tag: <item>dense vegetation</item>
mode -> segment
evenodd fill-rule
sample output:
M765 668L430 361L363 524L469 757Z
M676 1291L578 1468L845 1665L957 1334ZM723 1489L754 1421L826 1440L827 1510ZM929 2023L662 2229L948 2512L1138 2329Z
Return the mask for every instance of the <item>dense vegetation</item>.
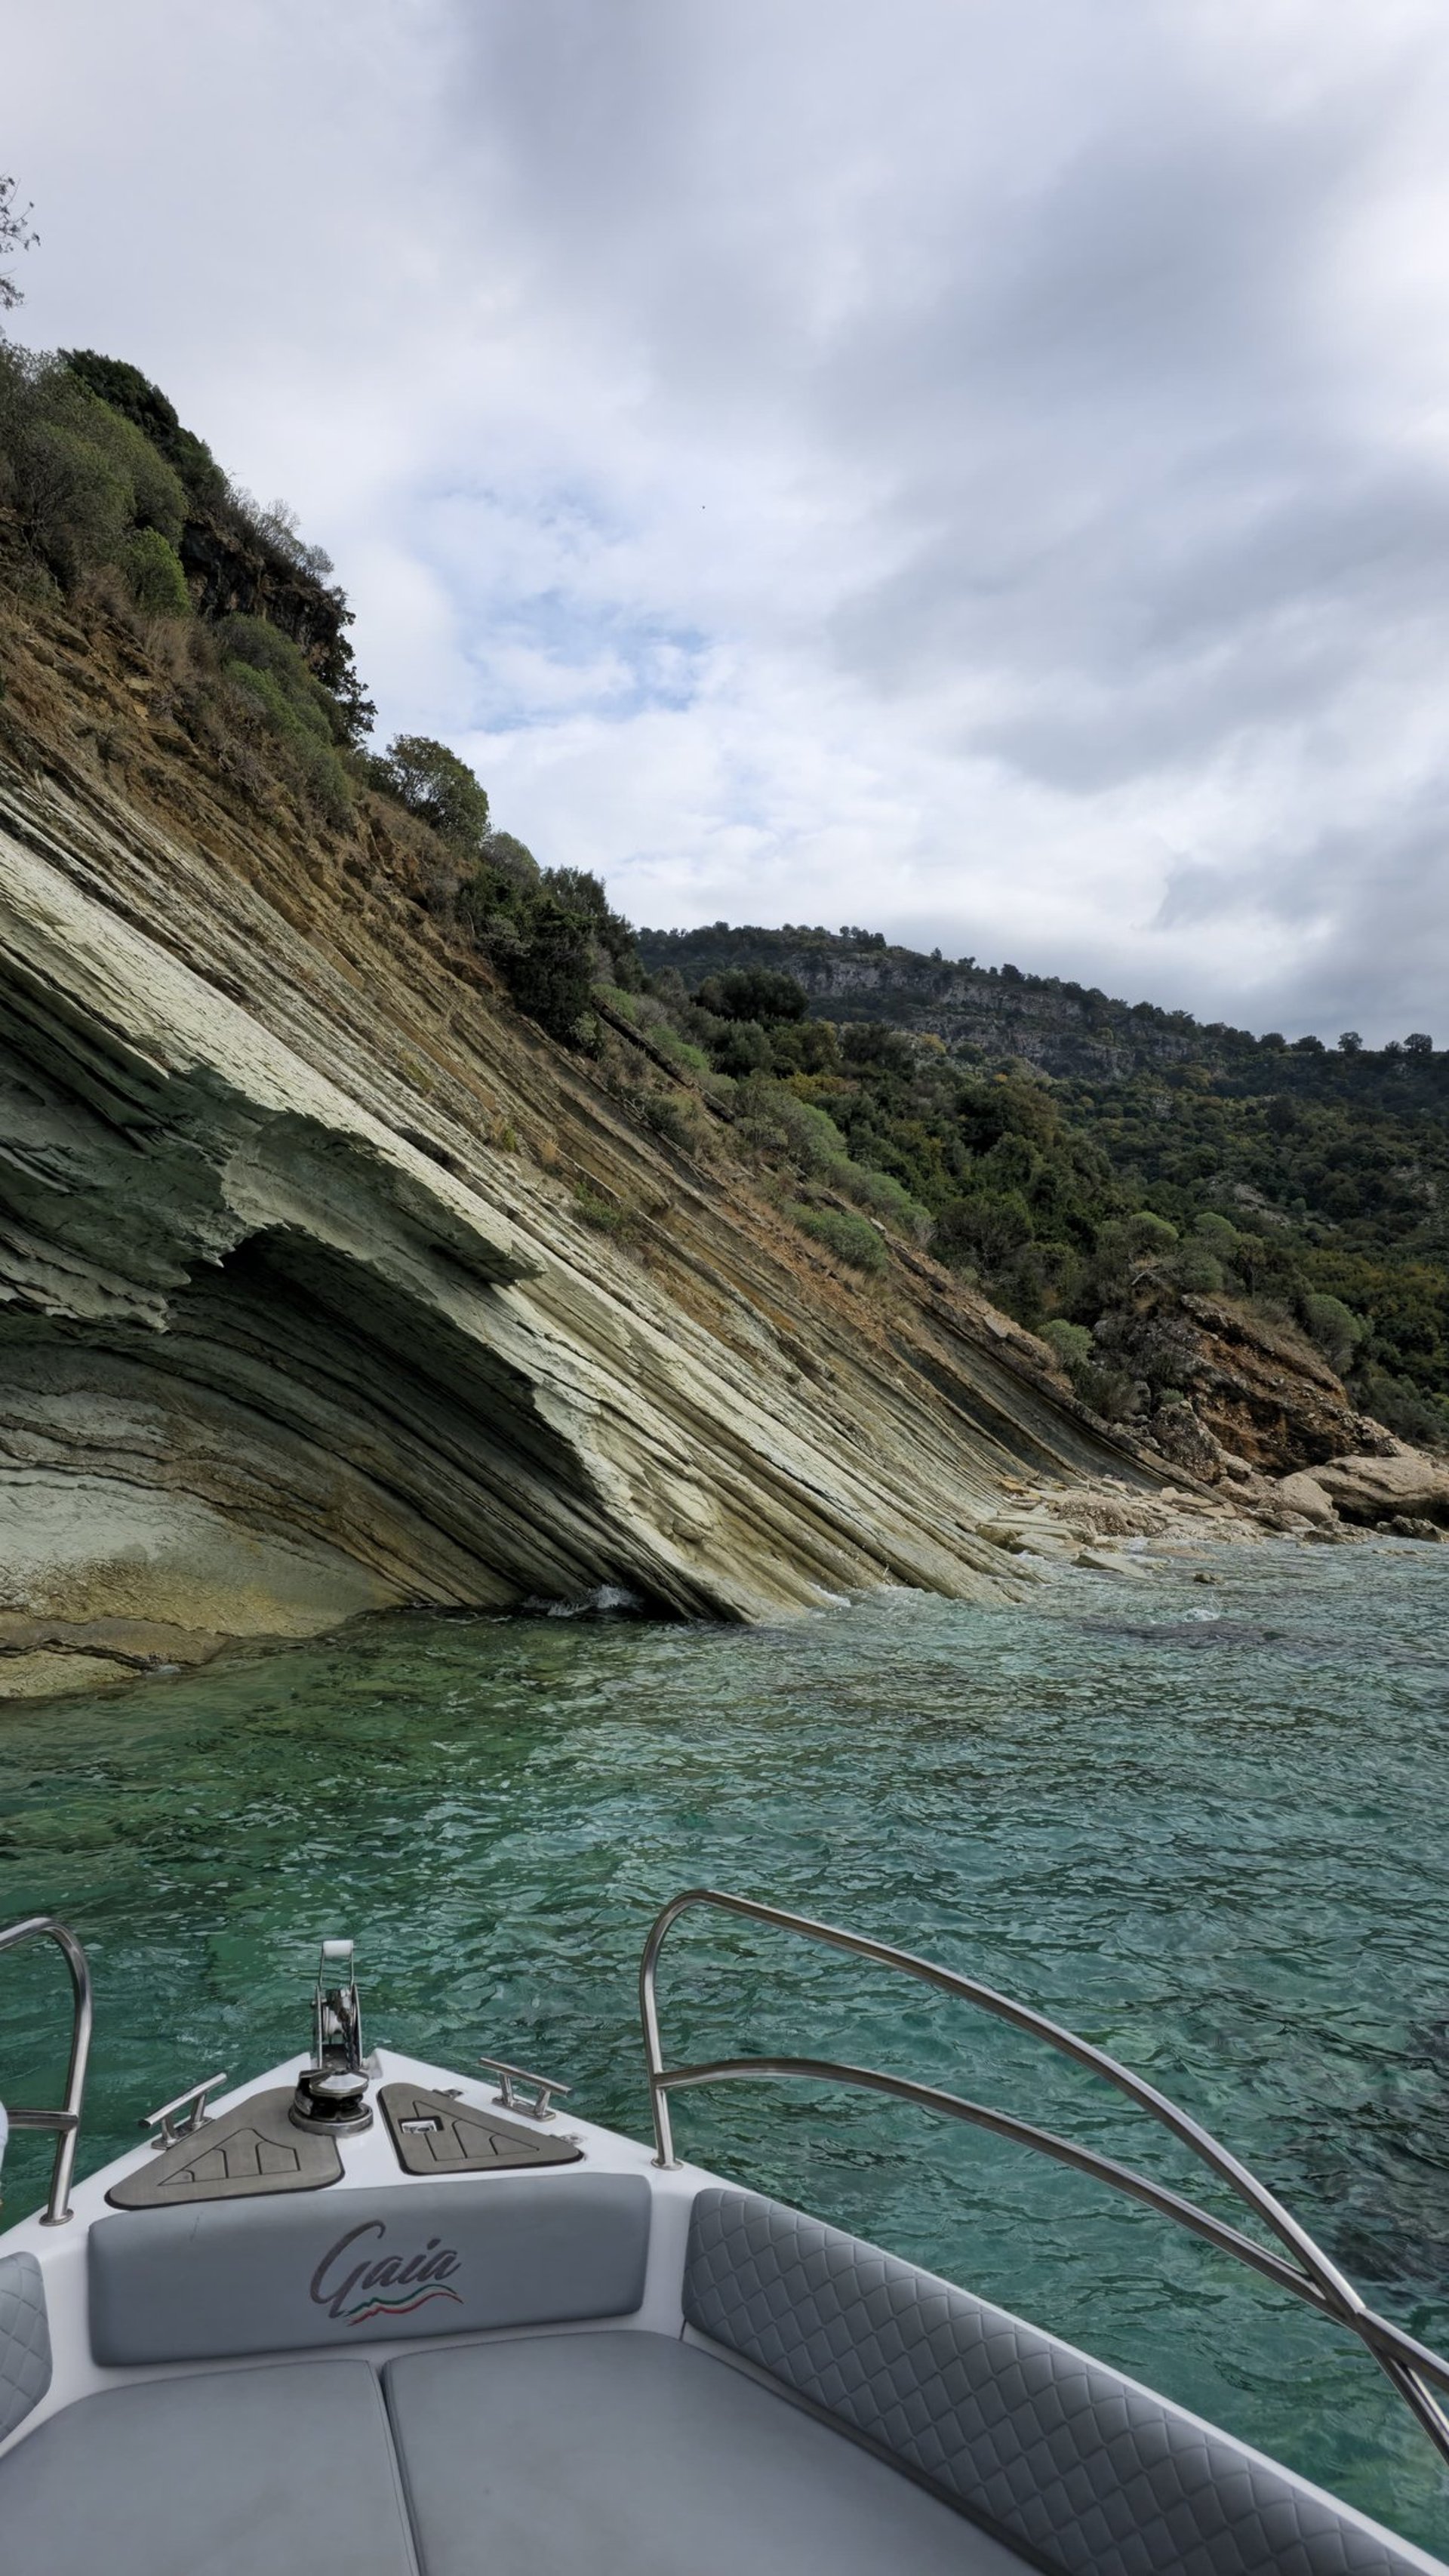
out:
M1234 1299L1308 1335L1372 1413L1414 1439L1449 1436L1449 1058L1423 1033L1376 1051L1348 1031L1337 1048L1196 1025L1187 1015L1104 1007L1171 1033L1171 1055L1118 1073L1050 1075L1042 1065L965 1042L952 1049L920 1024L920 991L939 962L892 951L866 933L728 931L722 923L697 934L640 934L655 992L673 996L673 1017L721 1069L772 1083L829 1120L853 1162L885 1175L928 1219L932 1251L981 1279L1001 1305L1051 1340L1100 1411L1122 1415L1171 1388L1171 1340L1161 1320L1184 1295ZM871 1017L844 1018L859 989L810 997L779 961L802 961L802 938L819 954L904 962L868 987ZM1035 978L1037 1047L1050 1051L1050 995L1079 991ZM907 1026L891 1025L893 992Z

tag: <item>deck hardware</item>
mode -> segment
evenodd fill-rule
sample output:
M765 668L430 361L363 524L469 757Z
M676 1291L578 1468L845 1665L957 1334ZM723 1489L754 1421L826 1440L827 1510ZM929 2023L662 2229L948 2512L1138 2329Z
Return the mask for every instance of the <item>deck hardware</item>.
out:
M362 2074L364 2067L359 2000L354 1971L354 1942L350 1939L333 1938L322 1941L314 2000L314 2064L319 2068Z
M175 2145L180 2139L196 2135L209 2119L208 2101L210 2095L228 2082L229 2076L223 2070L141 2120L140 2127L158 2131L149 2141L153 2147L163 2150ZM191 2117L178 2123L174 2115L189 2109Z
M1244 2164L1180 2107L1120 2062L1044 2016L978 1981L891 1946L754 1900L705 1887L679 1894L661 1909L647 1937L639 1971L640 2005L659 2168L676 2169L668 2097L670 2090L764 2077L838 2083L892 2096L1016 2142L1133 2197L1246 2265L1360 2337L1442 2456L1449 2460L1449 2361L1375 2312L1293 2216ZM1108 2158L1008 2113L878 2070L807 2057L738 2058L669 2067L663 2056L656 1991L658 1960L668 1932L684 1913L700 1907L740 1916L884 1965L974 2005L1097 2074L1165 2127L1239 2197L1286 2249L1286 2255L1260 2243L1191 2200Z
M496 2106L531 2119L548 2122L557 2116L551 2105L552 2095L568 2096L572 2088L558 2080L536 2074L487 2056L480 2056L478 2062L501 2078L501 2090L492 2098ZM532 2098L522 2097L515 2088L521 2084L532 2089Z
M13 2130L50 2130L56 2133L51 2182L42 2224L50 2226L66 2224L72 2216L70 2192L78 2143L86 2074L93 2024L93 2000L89 1966L84 1948L74 1934L55 1917L28 1917L0 1930L0 1952L36 1937L50 1938L62 1951L69 1971L73 1996L72 2029L63 2107L58 2110L12 2109L8 2117Z
M298 2075L289 2117L299 2128L345 2134L361 2132L372 2125L373 2112L365 2097L369 2080L364 2060L359 1997L354 1974L354 1942L349 1938L328 1938L322 1942L313 2002L314 2062Z

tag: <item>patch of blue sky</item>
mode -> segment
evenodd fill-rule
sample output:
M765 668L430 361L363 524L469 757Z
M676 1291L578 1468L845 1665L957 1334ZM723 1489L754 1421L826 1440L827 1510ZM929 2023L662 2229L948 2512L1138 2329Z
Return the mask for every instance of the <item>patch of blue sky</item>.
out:
M580 714L617 724L651 711L684 712L696 702L712 640L698 625L640 597L650 587L640 531L611 499L587 486L555 481L540 488L510 479L498 484L449 488L427 495L421 512L420 547L473 638L469 659L475 697L472 720L490 731L528 729Z
M607 723L624 723L653 711L684 713L698 701L712 644L704 632L556 589L495 603L471 658L476 692L474 721L490 732L515 731L556 724L564 717L586 715Z

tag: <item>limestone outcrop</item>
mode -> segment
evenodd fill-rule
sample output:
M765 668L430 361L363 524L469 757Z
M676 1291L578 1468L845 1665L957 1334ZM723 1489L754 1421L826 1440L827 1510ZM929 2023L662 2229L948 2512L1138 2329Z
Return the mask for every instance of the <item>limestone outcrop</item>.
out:
M1319 1527L1328 1527L1335 1523L1338 1517L1335 1508L1320 1478L1300 1470L1278 1480L1277 1491L1284 1507Z
M1371 1525L1416 1521L1449 1528L1449 1464L1400 1444L1392 1455L1339 1456L1314 1471L1314 1481L1341 1518L1352 1523Z
M666 1615L760 1620L886 1583L985 1599L1031 1580L984 1535L1010 1471L1071 1481L1109 1471L1146 1488L1146 1464L1080 1412L1039 1343L923 1258L900 1251L886 1283L860 1286L798 1234L729 1149L681 1148L636 1115L615 1067L558 1049L510 1008L480 958L401 883L376 832L322 833L228 795L174 721L145 657L114 636L107 656L57 614L10 647L0 746L0 1689L45 1689L197 1658L228 1637L307 1634L369 1608L573 1602L609 1586Z

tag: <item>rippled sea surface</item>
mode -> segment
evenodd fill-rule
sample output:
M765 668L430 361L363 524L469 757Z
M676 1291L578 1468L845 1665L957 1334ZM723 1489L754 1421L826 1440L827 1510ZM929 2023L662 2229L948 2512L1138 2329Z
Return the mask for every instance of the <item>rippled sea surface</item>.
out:
M1431 2343L1449 2343L1449 1969L1443 1848L1449 1803L1449 1549L1233 1550L1140 1581L1054 1576L1029 1608L985 1612L902 1593L766 1631L408 1618L114 1695L0 1712L0 1920L37 1908L63 1913L91 1949L99 2011L82 2167L134 2143L138 2115L220 2066L244 2076L302 2046L318 1937L355 1935L370 2036L464 2068L480 2049L560 2074L587 2116L645 2131L633 1974L649 1916L677 1888L708 1881L841 1922L954 1964L1033 2003L1151 2076L1248 2160L1382 2307ZM1449 2536L1444 2473L1375 2367L1334 2329L1151 2214L1016 2149L874 2098L762 2084L676 2098L686 2150L935 2267L1124 2366L1445 2554ZM1002 2103L1194 2189L1191 2160L1102 2086L964 2006L779 1935L697 1918L681 1929L662 1981L667 2043L678 2057L778 2051L849 2057ZM63 2052L58 1961L34 1951L0 1961L0 2092L14 2103L54 2096ZM12 2145L7 2220L39 2200L44 2150L31 2138Z

